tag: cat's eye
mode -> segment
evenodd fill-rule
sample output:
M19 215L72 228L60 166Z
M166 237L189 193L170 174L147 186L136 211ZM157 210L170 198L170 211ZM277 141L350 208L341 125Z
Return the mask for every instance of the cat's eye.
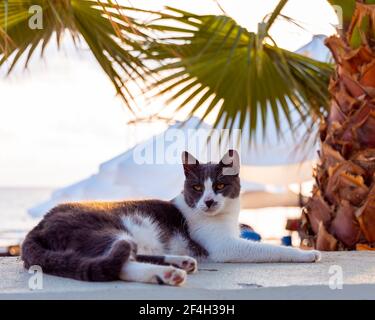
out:
M216 185L216 190L222 190L225 186L225 184L221 183L220 183Z
M194 185L193 188L195 191L199 191L199 192L203 190L202 186L200 185Z

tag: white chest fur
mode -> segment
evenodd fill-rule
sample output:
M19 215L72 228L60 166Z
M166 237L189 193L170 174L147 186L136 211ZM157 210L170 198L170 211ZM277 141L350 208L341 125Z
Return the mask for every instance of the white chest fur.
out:
M238 238L240 233L238 219L239 218L240 204L239 198L233 199L226 199L225 204L220 213L214 216L207 216L188 206L185 201L182 194L174 200L175 204L183 214L188 222L190 235L192 239L193 239L205 247L209 253L215 251L219 250L223 243L229 239Z

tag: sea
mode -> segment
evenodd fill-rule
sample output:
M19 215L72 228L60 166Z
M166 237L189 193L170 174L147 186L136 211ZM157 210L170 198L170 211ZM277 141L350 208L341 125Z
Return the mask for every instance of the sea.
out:
M24 188L13 187L9 188L5 187L0 187L0 247L4 247L19 244L27 232L39 222L40 218L32 218L27 212L28 209L44 201L48 200L54 188L34 188L30 187Z

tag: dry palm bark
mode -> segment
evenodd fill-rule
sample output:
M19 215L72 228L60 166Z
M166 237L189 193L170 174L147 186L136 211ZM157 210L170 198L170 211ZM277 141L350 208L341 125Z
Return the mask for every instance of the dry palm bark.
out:
M337 67L330 84L330 90L332 97L330 114L322 125L320 130L321 148L319 153L320 161L314 172L315 184L312 197L309 199L302 215L302 223L300 231L304 245L314 246L320 250L348 250L355 249L359 243L371 247L375 247L375 91L375 5L368 5L361 3L357 3L355 12L349 27L343 35L330 37L326 42L332 53ZM353 39L355 35L359 41L358 45L353 46Z

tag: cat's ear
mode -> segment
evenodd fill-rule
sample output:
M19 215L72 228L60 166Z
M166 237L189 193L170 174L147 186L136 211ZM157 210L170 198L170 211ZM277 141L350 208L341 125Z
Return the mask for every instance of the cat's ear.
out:
M196 158L186 151L184 151L181 156L182 158L182 162L185 175L186 176L187 176L193 172L194 172L198 165L199 165L199 161Z
M234 176L239 175L240 169L240 158L238 152L235 150L230 149L223 157L219 163L219 164L223 169L223 175L230 175Z

